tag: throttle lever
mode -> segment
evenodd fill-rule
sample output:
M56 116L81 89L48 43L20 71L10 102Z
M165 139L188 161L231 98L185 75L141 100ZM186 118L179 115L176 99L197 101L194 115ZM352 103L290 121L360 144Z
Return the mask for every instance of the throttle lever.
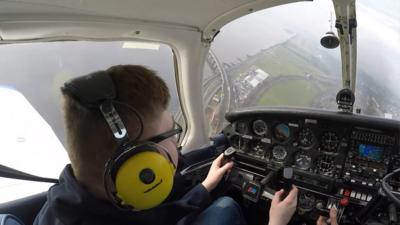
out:
M282 199L286 198L287 194L288 195L292 188L293 170L293 168L289 167L285 167L283 171L283 182L284 180L283 188L284 192L282 196Z
M232 161L234 156L236 152L235 148L231 147L227 149L223 152L223 156L222 160L221 165L222 166L231 161ZM225 180L226 182L229 178L230 174L228 171L225 176L224 182Z
M220 166L222 166L231 161L232 161L234 154L235 156L236 151L233 147L229 147L231 148L226 149L223 153L222 165Z

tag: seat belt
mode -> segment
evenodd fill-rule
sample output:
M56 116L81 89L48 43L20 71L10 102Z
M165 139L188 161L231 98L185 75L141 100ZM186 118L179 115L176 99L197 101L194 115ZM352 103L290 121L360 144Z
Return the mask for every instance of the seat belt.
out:
M0 164L0 177L15 179L31 181L43 182L52 183L58 183L58 179L48 178L38 176L30 174L23 172L17 170Z

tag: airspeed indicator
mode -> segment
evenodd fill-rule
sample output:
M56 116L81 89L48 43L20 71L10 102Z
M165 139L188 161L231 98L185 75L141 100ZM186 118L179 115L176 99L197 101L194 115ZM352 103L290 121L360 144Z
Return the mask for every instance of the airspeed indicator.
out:
M253 122L253 131L256 135L263 136L268 133L268 127L266 123L262 120L257 120Z

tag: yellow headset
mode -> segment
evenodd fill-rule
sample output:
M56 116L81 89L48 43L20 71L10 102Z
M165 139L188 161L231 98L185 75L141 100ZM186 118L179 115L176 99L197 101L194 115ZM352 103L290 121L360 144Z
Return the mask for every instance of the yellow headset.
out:
M115 138L119 146L111 158L105 165L104 176L104 187L109 198L116 207L123 209L128 209L136 211L150 209L162 203L168 196L172 190L174 177L176 166L168 152L157 143L165 139L181 133L183 129L179 127L156 136L144 142L137 144L136 142L143 132L143 120L138 111L127 104L115 101L117 94L112 79L106 71L99 71L82 77L75 78L65 83L62 89L63 93L68 95L78 101L80 104L89 109L100 110ZM141 126L139 133L132 141L129 137L127 130L116 110L113 104L118 104L129 109L136 115Z

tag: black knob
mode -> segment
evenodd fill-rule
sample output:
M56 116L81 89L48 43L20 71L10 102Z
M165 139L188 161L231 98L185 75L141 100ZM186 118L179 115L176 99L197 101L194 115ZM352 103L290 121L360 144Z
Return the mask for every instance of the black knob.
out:
M222 165L224 165L233 159L234 155L235 155L236 151L233 147L229 147L231 148L226 149L223 154Z
M316 208L321 210L322 209L324 208L324 203L322 201L318 201L316 204Z
M140 180L145 184L151 184L155 179L155 175L153 171L154 170L148 169L150 168L146 168L142 170L139 175Z
M224 154L224 158L229 159L229 160L232 159L232 158L236 152L237 151L233 148L229 148L225 150L223 154Z
M285 167L283 171L284 185L283 187L284 191L284 197L286 197L291 190L292 188L292 181L294 173L293 168L289 167Z

